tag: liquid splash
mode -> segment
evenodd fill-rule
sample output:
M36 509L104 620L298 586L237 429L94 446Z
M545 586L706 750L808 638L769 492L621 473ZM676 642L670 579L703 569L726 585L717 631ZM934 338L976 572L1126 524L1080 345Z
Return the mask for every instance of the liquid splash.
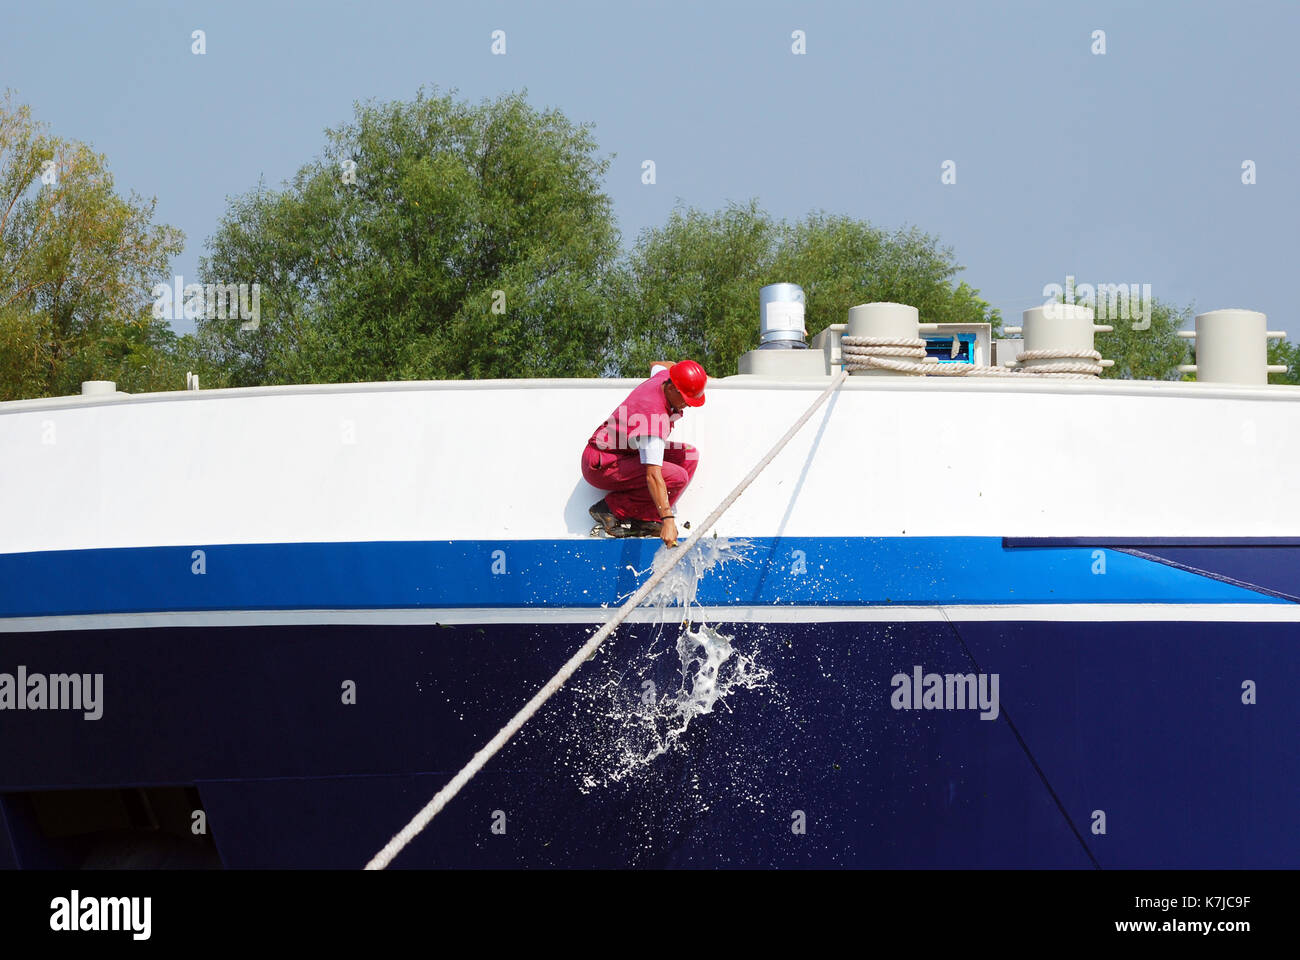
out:
M726 632L708 622L698 594L705 577L713 577L710 593L726 591L737 565L747 565L754 553L771 549L748 541L717 537L685 542L686 551L636 611L636 621L622 623L534 722L522 728L515 742L525 765L554 786L532 796L534 816L586 823L584 838L547 848L545 856L556 867L591 855L591 847L624 854L627 865L671 866L709 862L709 837L742 821L748 828L803 807L807 764L819 762L801 736L807 729L806 703L791 699L778 679L792 663L790 634L782 625L738 623ZM639 583L672 559L667 549L657 548L649 570L630 569ZM740 866L752 864L743 856L723 861Z
M652 768L656 759L671 751L686 748L688 730L696 719L713 713L739 690L771 689L771 671L760 663L758 645L745 651L736 647L735 638L706 623L696 597L701 580L713 570L731 562L747 563L755 547L750 541L713 537L689 543L686 554L648 596L643 606L655 608L656 634L628 660L626 653L608 658L602 672L594 670L574 685L588 720L570 742L570 765L583 793L631 779ZM669 550L657 550L651 571L661 571L670 561ZM665 658L670 646L676 657Z
M742 539L715 538L701 538L687 546L687 555L659 582L643 604L656 606L662 623L668 610L673 607L681 608L689 620L692 605L697 605L698 585L708 571L732 561L743 564L749 562L757 547L750 541ZM651 569L655 574L661 571L671 562L671 553L662 547L654 555Z

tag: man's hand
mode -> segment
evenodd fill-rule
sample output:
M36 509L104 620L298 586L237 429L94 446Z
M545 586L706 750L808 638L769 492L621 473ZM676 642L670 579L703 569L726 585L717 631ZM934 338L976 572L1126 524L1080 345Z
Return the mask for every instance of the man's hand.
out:
M668 517L662 520L661 539L666 547L673 547L677 546L677 530L674 518Z

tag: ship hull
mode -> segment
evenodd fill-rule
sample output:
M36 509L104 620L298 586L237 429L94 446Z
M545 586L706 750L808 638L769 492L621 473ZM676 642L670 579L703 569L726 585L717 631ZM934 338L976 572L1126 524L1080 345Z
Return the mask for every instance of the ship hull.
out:
M639 611L397 860L402 867L815 866L906 867L1288 867L1300 862L1300 845L1292 821L1300 771L1294 736L1300 720L1295 697L1299 627L1288 604L1135 604L1046 606L840 607L803 613L797 608L695 606L692 616L734 639L730 669L742 653L764 673L759 683L737 685L647 763L628 770L627 755L659 746L634 716L649 683L669 708L683 687L680 609ZM360 867L555 672L601 621L598 610L556 609L550 622L527 622L527 612L451 610L353 611L350 623L285 623L304 614L270 613L191 613L187 625L12 630L2 638L8 660L34 674L67 667L104 676L101 717L36 709L6 713L0 733L10 866L68 866L86 850L44 838L30 799L51 791L181 785L194 788L222 863L231 867ZM915 696L930 675L997 678L996 696L957 705L952 698Z
M826 386L740 377L721 380L673 432L702 452L699 471L676 506L706 551L746 542L745 550L676 582L675 605L640 608L395 861L395 866L1295 867L1300 861L1295 818L1300 622L1300 512L1288 486L1300 467L1300 388L1128 383L958 383L852 377L746 488L712 530L697 529ZM650 574L659 542L589 538L594 491L578 472L582 442L635 381L487 381L313 386L15 402L0 406L0 865L28 867L95 865L359 868L483 746ZM66 701L73 674L97 691L92 710L52 704L51 683ZM525 411L539 427L494 437L491 425L518 422ZM701 650L722 683L700 695Z

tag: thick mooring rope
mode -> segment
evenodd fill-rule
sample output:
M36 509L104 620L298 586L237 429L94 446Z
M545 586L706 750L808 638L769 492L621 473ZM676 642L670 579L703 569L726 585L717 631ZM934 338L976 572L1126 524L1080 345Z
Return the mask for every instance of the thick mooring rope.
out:
M1035 350L1021 352L1017 361L1054 359L1062 362L1029 366L1019 369L1000 366L976 366L964 363L940 363L935 358L926 358L926 341L918 338L891 338L842 336L841 348L845 370L887 369L910 375L951 376L1010 376L1014 377L1039 376L1069 379L1095 379L1103 370L1101 354L1094 350Z
M425 807L372 858L365 870L385 869L392 861L540 708L579 668L635 607L641 603L664 577L690 550L696 541L692 540L672 550L669 561L632 595L606 624L601 627L563 666L560 670L470 761L442 790L438 791ZM781 450L848 375L848 370L843 370L775 445L697 529L703 536Z

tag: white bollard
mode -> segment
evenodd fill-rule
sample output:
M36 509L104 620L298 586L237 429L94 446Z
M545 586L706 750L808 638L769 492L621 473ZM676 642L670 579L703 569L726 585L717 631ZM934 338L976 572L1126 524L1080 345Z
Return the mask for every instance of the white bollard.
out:
M1264 313L1240 309L1220 309L1195 316L1195 331L1178 331L1178 337L1195 340L1196 363L1179 365L1178 371L1196 373L1198 382L1207 382L1258 385L1267 384L1268 373L1287 373L1286 365L1267 364L1267 342L1269 338L1284 339L1286 334L1280 331L1268 331L1266 327L1267 318Z
M1022 327L1004 327L1005 334L1023 334L1023 353L1043 350L1069 351L1072 356L1087 357L1095 351L1094 334L1098 332L1112 332L1113 326L1094 323L1094 309L1079 304L1051 303L1023 311ZM1062 362L1059 358L1040 358L1016 361L1016 368L1025 370ZM1114 361L1101 360L1102 366L1112 366Z
M855 306L849 309L847 326L843 336L914 340L919 340L919 310L912 306L889 302L875 302ZM868 370L853 370L852 375L881 376L906 376L911 375L899 371L881 368L875 368Z

